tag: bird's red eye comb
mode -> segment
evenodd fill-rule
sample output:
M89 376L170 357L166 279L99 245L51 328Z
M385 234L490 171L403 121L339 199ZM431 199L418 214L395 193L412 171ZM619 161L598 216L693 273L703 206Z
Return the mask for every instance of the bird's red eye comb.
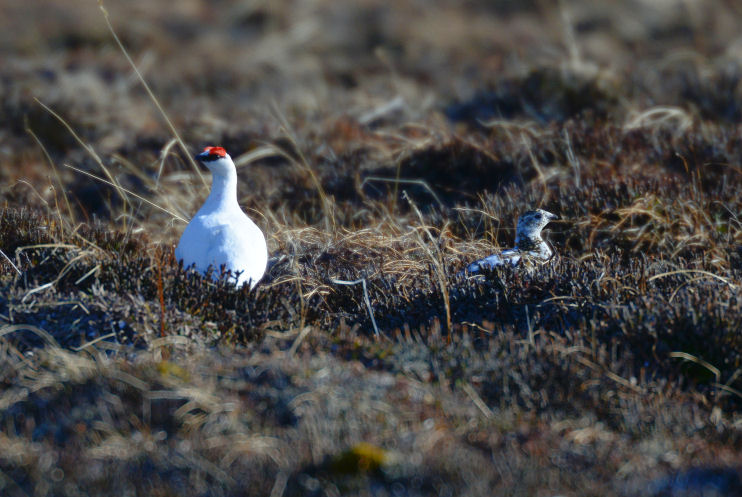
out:
M206 153L210 155L215 155L220 157L224 157L227 155L226 150L222 147L206 147L203 151L203 153Z

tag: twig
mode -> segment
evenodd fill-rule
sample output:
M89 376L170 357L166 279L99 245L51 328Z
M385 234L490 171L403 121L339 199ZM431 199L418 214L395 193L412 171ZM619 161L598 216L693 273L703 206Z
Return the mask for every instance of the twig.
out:
M10 264L15 270L19 276L20 275L23 273L20 270L6 254L0 249L0 255L2 255Z
M53 172L59 186L62 191L69 216L73 224L75 223L75 216L70 204L68 196L63 184L57 168L46 148L38 137L31 128L26 125L26 131L36 142L42 151L52 169ZM61 224L62 222L61 213L58 208L58 213Z
M171 121L136 65L131 58L123 44L117 35L110 21L108 13L103 4L103 0L99 0L99 6L104 15L104 19L114 39L118 45L126 59L129 63L155 106L159 112L177 141L183 153L188 159L192 167L205 185L206 181L194 159Z
M83 281L96 272L101 268L100 264L98 264L89 271L87 272L77 280L75 281L75 285L78 285Z
M99 342L116 336L116 332L111 332L111 333L104 335L98 337L91 341L87 342L83 344L78 347L72 347L70 348L76 352L79 352Z
M164 168L165 160L166 160L170 150L177 142L177 139L173 138L163 147L160 153L160 164L156 178L155 185L155 189L159 189L159 185L162 174Z
M26 330L35 334L44 340L49 345L56 348L59 348L59 344L53 336L44 330L35 326L28 324L19 324L17 325L10 325L0 328L0 337L1 337L20 330Z
M342 285L351 285L362 284L363 291L364 295L364 300L368 310L369 315L371 319L375 334L378 338L380 335L380 333L376 323L375 319L368 294L367 287L366 278L362 278L357 280L351 281L332 279L332 283Z
M445 266L438 246L435 255L425 242L420 234L416 231L421 248L426 251L436 269L437 274L446 312L446 323L447 339L450 344L451 339L452 319L450 305L450 297L446 281L446 277ZM437 246L436 241L425 223L423 216L417 206L408 195L405 190L403 194L405 198L410 204L418 217L422 229L427 235L431 243Z
M680 134L687 130L693 123L693 119L686 111L679 107L667 106L655 106L632 116L623 126L625 131L632 131L640 128L659 127L666 124L673 125L676 133Z
M706 369L714 375L717 383L721 382L720 381L721 375L721 371L717 368L711 364L704 360L686 352L677 351L669 353L669 357L682 359L699 365Z
M403 110L405 106L405 100L400 94L391 100L377 107L372 109L361 115L358 119L359 124L367 125L387 114L394 112L398 110Z
M272 489L269 497L282 497L288 482L288 475L283 471L279 471L277 475Z
M728 386L728 385L717 383L712 383L712 386L716 387L728 393L730 393L739 397L742 398L742 392L733 388Z
M465 382L462 386L462 388L467 395L468 395L475 405L484 415L487 419L491 419L494 415L492 411L469 383Z
M125 207L128 202L127 197L122 193L122 189L93 147L93 146L85 142L77 133L71 125L64 118L42 102L37 98L33 98L37 103L62 124L79 144L84 148L110 180L109 184L115 188Z
M605 374L608 378L621 385L632 390L637 393L643 394L646 391L641 387L632 383L628 380L611 371L607 368L589 360L578 354L573 355L577 361L577 362L594 370Z
M67 164L62 164L66 167L104 183L109 185L150 205L164 212L187 224L187 220L168 210L140 196L133 192L93 174L75 167Z
M299 146L298 140L293 132L287 119L281 112L276 103L272 101L272 106L276 117L280 124L283 132L293 147L293 152L298 156L298 160L293 157L286 151L275 145L271 144L275 149L277 153L306 171L309 175L317 191L324 212L326 217L326 227L334 231L336 225L336 221L331 200L328 196L317 174L310 165L309 162Z
M716 279L728 285L732 288L736 288L737 285L730 282L725 278L710 272L702 270L690 269L686 269L684 270L679 270L671 271L655 275L649 278L648 281L652 281L659 278L663 277L677 274L692 273L696 273L705 275Z
M164 295L162 273L162 259L161 254L158 254L156 261L157 267L157 284L158 296L160 307L160 337L165 337L165 310Z
M288 352L288 355L291 356L295 353L301 343L308 334L312 330L312 326L305 326L302 330L297 338L293 343Z
M576 188L580 189L580 163L575 154L572 145L569 134L566 128L563 131L563 135L566 146L567 152L567 161L572 167L574 175L574 179Z
M361 184L361 189L368 182L374 181L383 182L387 182L397 184L413 184L421 186L425 188L439 205L441 208L445 207L443 203L434 191L428 184L426 181L419 179L409 179L391 178L372 176L367 176Z

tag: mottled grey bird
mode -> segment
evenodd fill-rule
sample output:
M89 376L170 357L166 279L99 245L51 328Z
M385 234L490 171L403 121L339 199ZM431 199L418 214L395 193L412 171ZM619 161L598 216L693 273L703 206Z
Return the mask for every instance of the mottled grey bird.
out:
M558 218L558 216L541 209L524 212L518 220L516 231L515 247L487 257L472 263L460 274L474 275L479 274L484 270L490 270L497 266L511 265L515 266L522 265L530 269L535 265L545 263L552 259L554 252L549 243L542 238L541 233L543 228L550 222Z

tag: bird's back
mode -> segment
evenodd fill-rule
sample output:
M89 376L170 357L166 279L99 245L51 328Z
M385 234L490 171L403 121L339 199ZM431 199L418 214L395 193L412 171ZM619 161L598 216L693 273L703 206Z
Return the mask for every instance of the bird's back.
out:
M470 274L476 274L484 270L491 270L498 266L513 265L513 266L517 265L521 257L517 249L511 249L503 251L499 254L494 254L470 264L466 267L466 272Z

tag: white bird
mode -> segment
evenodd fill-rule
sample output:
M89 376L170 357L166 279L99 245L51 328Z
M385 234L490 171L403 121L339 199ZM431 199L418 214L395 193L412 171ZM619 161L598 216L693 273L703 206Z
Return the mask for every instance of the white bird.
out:
M523 264L530 268L533 265L546 263L554 256L554 252L549 244L541 236L542 229L552 220L559 219L556 215L541 209L524 212L519 218L516 230L515 248L509 249L469 264L463 273L475 275L485 270L490 270L497 266L503 266L509 264L513 266Z
M260 229L241 209L237 200L237 177L236 168L231 158L222 147L206 147L202 153L195 156L212 172L212 181L211 192L203 205L186 227L175 250L176 259L183 261L184 267L195 266L196 270L206 273L210 266L214 269L214 277L218 279L220 267L230 271L236 287L249 283L252 289L265 273L268 256L267 246L264 235Z

